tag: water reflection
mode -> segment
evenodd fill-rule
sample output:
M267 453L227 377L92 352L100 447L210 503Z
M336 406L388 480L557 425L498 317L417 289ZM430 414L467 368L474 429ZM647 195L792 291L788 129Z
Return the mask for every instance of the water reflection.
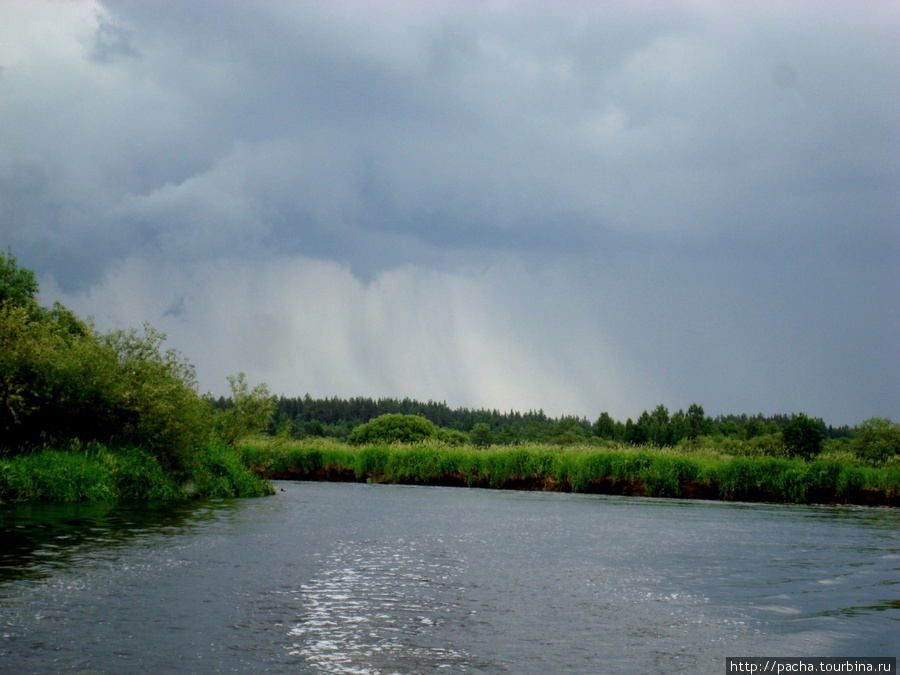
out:
M443 669L452 672L722 672L728 654L859 655L889 653L896 641L900 555L900 514L897 510L736 504L417 487L284 483L285 491L266 499L155 505L31 505L0 508L0 669L15 672L232 672L411 673Z
M459 577L465 567L464 562L433 544L421 548L413 543L400 540L388 545L342 543L323 561L320 573L298 589L297 596L305 610L288 634L294 639L289 655L303 657L303 661L324 672L366 675L383 672L401 658L423 671L445 668L465 673L472 657L439 637L446 623L465 621L467 612L463 611Z
M11 505L0 508L0 585L13 580L44 578L76 561L90 566L92 560L102 559L104 551L139 542L151 535L155 537L182 534L189 530L227 517L234 503L226 500L210 500L202 502L119 504L110 503L32 504ZM91 551L91 556L81 556L84 551Z

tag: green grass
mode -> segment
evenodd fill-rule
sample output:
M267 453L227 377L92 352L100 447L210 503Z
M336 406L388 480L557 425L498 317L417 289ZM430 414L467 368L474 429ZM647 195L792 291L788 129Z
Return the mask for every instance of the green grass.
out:
M803 503L819 497L848 502L892 499L900 499L900 461L894 460L883 466L869 466L839 447L810 461L782 456L779 449L705 438L673 447L635 447L612 443L562 447L553 445L527 444L481 449L432 441L414 444L352 446L330 439L313 439L297 442L262 437L246 441L237 451L220 444L205 445L185 473L178 476L164 470L154 456L139 448L113 448L97 443L74 443L69 448L50 448L0 460L0 502L51 501L179 500L194 496L247 497L272 494L272 486L262 477L356 481L640 494L656 497L702 496L720 499Z
M394 483L464 485L475 487L544 489L580 492L614 492L662 497L680 497L695 494L730 500L805 503L815 494L832 494L837 501L854 502L866 491L877 491L892 499L900 495L900 465L896 462L883 467L865 466L847 454L823 455L812 461L768 455L753 446L735 445L717 448L710 442L672 448L637 447L613 444L561 447L548 445L528 444L477 449L471 446L449 446L438 442L352 447L338 441L326 439L275 443L257 438L241 446L244 462L266 477L324 480L334 479ZM744 450L740 455L731 454L727 451Z
M168 501L179 500L194 496L237 497L259 496L273 493L269 483L252 472L242 463L241 454L220 444L210 444L202 448L196 464L187 475L176 477L164 470L154 456L139 448L111 448L99 443L80 444L75 442L69 449L48 448L7 459L0 459L0 502L46 501L57 502L132 500L141 501L157 500Z
M268 495L274 493L271 485L249 470L243 461L239 452L222 444L209 444L203 448L200 458L200 466L194 473L194 488L199 496L220 497L255 497Z

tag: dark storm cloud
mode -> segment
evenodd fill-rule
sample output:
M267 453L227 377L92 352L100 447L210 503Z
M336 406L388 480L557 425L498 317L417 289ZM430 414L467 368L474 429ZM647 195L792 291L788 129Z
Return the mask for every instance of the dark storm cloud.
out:
M705 15L690 4L662 16L643 10L526 6L504 12L439 5L430 13L399 4L372 25L373 11L354 4L308 7L280 3L224 4L212 13L206 3L108 3L98 18L89 52L138 96L144 78L157 90L124 128L111 130L108 153L124 153L125 174L107 173L91 188L109 193L83 210L113 208L94 237L110 238L113 251L117 232L149 231L172 252L194 256L192 230L212 234L196 215L209 201L230 200L244 222L221 223L226 239L245 251L247 238L311 255L340 256L355 266L372 266L370 235L396 253L384 266L456 249L584 248L584 240L613 228L634 237L700 237L734 229L777 239L781 231L812 226L824 237L847 227L835 214L850 218L864 201L868 226L889 234L898 199L886 189L897 175L897 159L887 149L898 134L885 115L872 110L873 85L885 86L863 54L831 54L839 17L825 12L826 28L797 45L765 35L777 17ZM104 109L83 122L102 127ZM61 215L53 218L63 230L77 225Z
M426 279L428 271L500 285L498 270L515 269L519 292L557 302L536 292L545 273L585 321L581 335L601 334L618 371L639 368L651 394L704 393L750 413L778 397L764 383L786 393L780 407L807 401L841 412L841 390L855 402L851 416L864 409L900 411L896 390L900 360L891 340L896 331L897 277L900 165L898 14L890 4L516 3L86 2L64 4L10 3L0 9L0 67L0 202L3 243L69 296L135 281L147 260L162 268L216 269L222 261L264 271L274 258L325 261L323 273L347 293L346 307L381 306L378 299L346 282L346 269L373 290L393 274L438 292ZM197 301L177 287L156 300L121 289L121 296L148 303L167 321L190 322ZM537 381L577 382L579 366L531 364ZM561 338L535 329L529 357L570 351ZM605 400L624 386L581 382L567 400ZM391 351L377 352L386 360L361 365L373 372L396 372ZM731 366L751 393L722 381ZM459 322L483 320L479 309L459 312ZM461 323L456 329L494 354ZM505 301L527 313L514 294L513 285ZM509 320L521 336L533 329Z
M89 57L100 63L108 63L122 58L137 57L138 53L132 44L132 33L104 16L100 15L92 46L89 52Z

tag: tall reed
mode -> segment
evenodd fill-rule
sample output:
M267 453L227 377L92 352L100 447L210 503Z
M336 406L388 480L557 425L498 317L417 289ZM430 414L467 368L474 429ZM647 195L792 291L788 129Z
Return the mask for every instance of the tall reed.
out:
M804 503L813 495L832 495L838 501L854 501L866 491L879 491L889 498L900 497L900 466L866 467L845 460L825 459L811 461L770 457L760 455L736 457L717 455L706 450L692 454L682 454L671 448L588 446L563 449L557 446L532 444L481 449L470 446L450 446L435 442L354 447L332 440L318 439L276 446L259 442L242 446L245 461L265 476L320 480L333 479L394 483L462 485L477 487L543 489L583 492L614 492L661 497L703 496L734 500L758 500Z
M197 461L177 483L171 472L165 470L154 455L140 448L129 447L113 448L94 442L84 445L75 442L67 449L47 448L6 459L0 459L0 501L51 501L58 502L136 500L178 500L193 496L258 496L272 493L271 485L244 465L239 454L223 445L210 444L200 449Z

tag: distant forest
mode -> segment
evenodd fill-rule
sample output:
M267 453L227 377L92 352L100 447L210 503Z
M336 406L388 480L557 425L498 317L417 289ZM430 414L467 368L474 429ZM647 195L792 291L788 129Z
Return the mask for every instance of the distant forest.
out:
M635 444L673 445L684 439L713 435L748 440L758 436L778 433L792 421L794 414L706 416L702 406L693 403L686 411L680 409L672 414L661 404L651 411L644 411L635 420L617 421L604 411L595 421L574 416L548 417L543 410L524 412L461 408L452 409L444 402L422 402L410 399L356 397L352 398L313 398L308 394L301 398L278 397L268 431L272 434L285 434L294 438L315 437L347 438L356 427L384 414L421 415L438 427L469 434L476 429L491 444L513 444L521 442L534 442L563 444L584 442L596 438ZM856 435L856 427L833 427L816 418L826 439L851 438ZM221 396L214 404L218 409L231 407L231 400Z

